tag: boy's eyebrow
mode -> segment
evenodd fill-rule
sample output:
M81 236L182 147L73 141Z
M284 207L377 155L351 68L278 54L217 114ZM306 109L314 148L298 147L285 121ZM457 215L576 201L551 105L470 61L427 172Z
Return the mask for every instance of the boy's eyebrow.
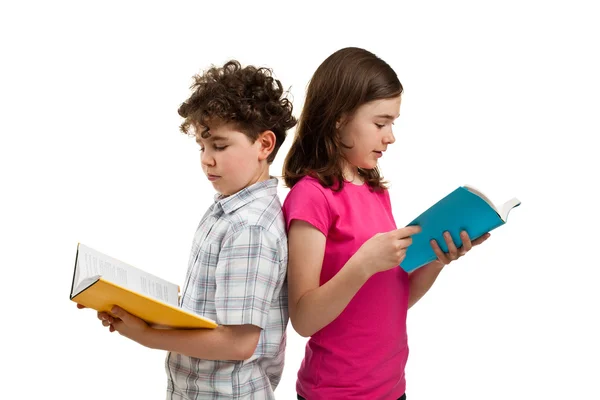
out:
M224 136L212 135L209 138L209 139L214 141L219 140L228 140L228 138Z
M201 138L197 138L196 140L199 144L202 140L211 141L218 141L216 140L227 141L228 139L228 138L224 136L214 135L210 135L209 137L205 139Z

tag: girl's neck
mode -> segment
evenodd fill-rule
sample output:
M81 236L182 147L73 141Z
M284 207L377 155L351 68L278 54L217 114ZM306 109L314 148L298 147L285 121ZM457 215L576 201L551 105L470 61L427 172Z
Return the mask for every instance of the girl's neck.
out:
M364 178L359 175L357 167L350 164L346 162L342 167L343 177L346 182L354 184L359 186L364 183Z

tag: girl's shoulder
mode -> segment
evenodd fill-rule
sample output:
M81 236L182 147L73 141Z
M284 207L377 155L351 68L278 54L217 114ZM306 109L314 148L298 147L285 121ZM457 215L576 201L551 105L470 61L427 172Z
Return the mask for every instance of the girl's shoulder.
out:
M295 198L310 199L314 200L325 199L328 197L327 193L328 189L321 185L318 179L314 178L310 176L304 176L297 182L293 186L289 191L287 195L285 200L288 201Z
M335 186L331 187L324 186L318 178L312 176L306 175L299 180L289 191L288 196L310 198L314 200L324 200L329 203L333 203L350 201L355 199L370 198L382 198L385 202L389 202L389 193L387 189L383 188L379 188L375 189L370 187L366 182L361 185L356 185L350 182L344 181L342 185L341 189Z

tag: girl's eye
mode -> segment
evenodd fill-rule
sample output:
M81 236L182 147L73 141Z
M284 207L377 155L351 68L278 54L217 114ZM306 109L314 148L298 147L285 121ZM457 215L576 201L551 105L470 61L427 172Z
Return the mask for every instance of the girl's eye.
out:
M375 123L376 126L380 129L381 129L386 125L382 124Z
M204 148L202 147L201 146L199 150L201 151L199 152L204 152Z
M221 151L225 150L228 146L214 146L214 149L217 151Z

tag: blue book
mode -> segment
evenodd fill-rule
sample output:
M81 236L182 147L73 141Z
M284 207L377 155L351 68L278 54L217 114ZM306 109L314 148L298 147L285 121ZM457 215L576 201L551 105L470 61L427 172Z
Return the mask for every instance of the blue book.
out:
M422 229L421 233L412 236L412 244L408 247L405 258L400 265L405 271L410 272L437 259L430 243L430 239L435 239L442 250L447 253L448 249L443 234L445 230L449 232L457 248L463 245L459 235L462 230L466 230L472 241L506 223L510 211L522 203L516 198L511 199L498 208L481 192L471 186L465 185L458 188L440 200L407 225L419 225Z

